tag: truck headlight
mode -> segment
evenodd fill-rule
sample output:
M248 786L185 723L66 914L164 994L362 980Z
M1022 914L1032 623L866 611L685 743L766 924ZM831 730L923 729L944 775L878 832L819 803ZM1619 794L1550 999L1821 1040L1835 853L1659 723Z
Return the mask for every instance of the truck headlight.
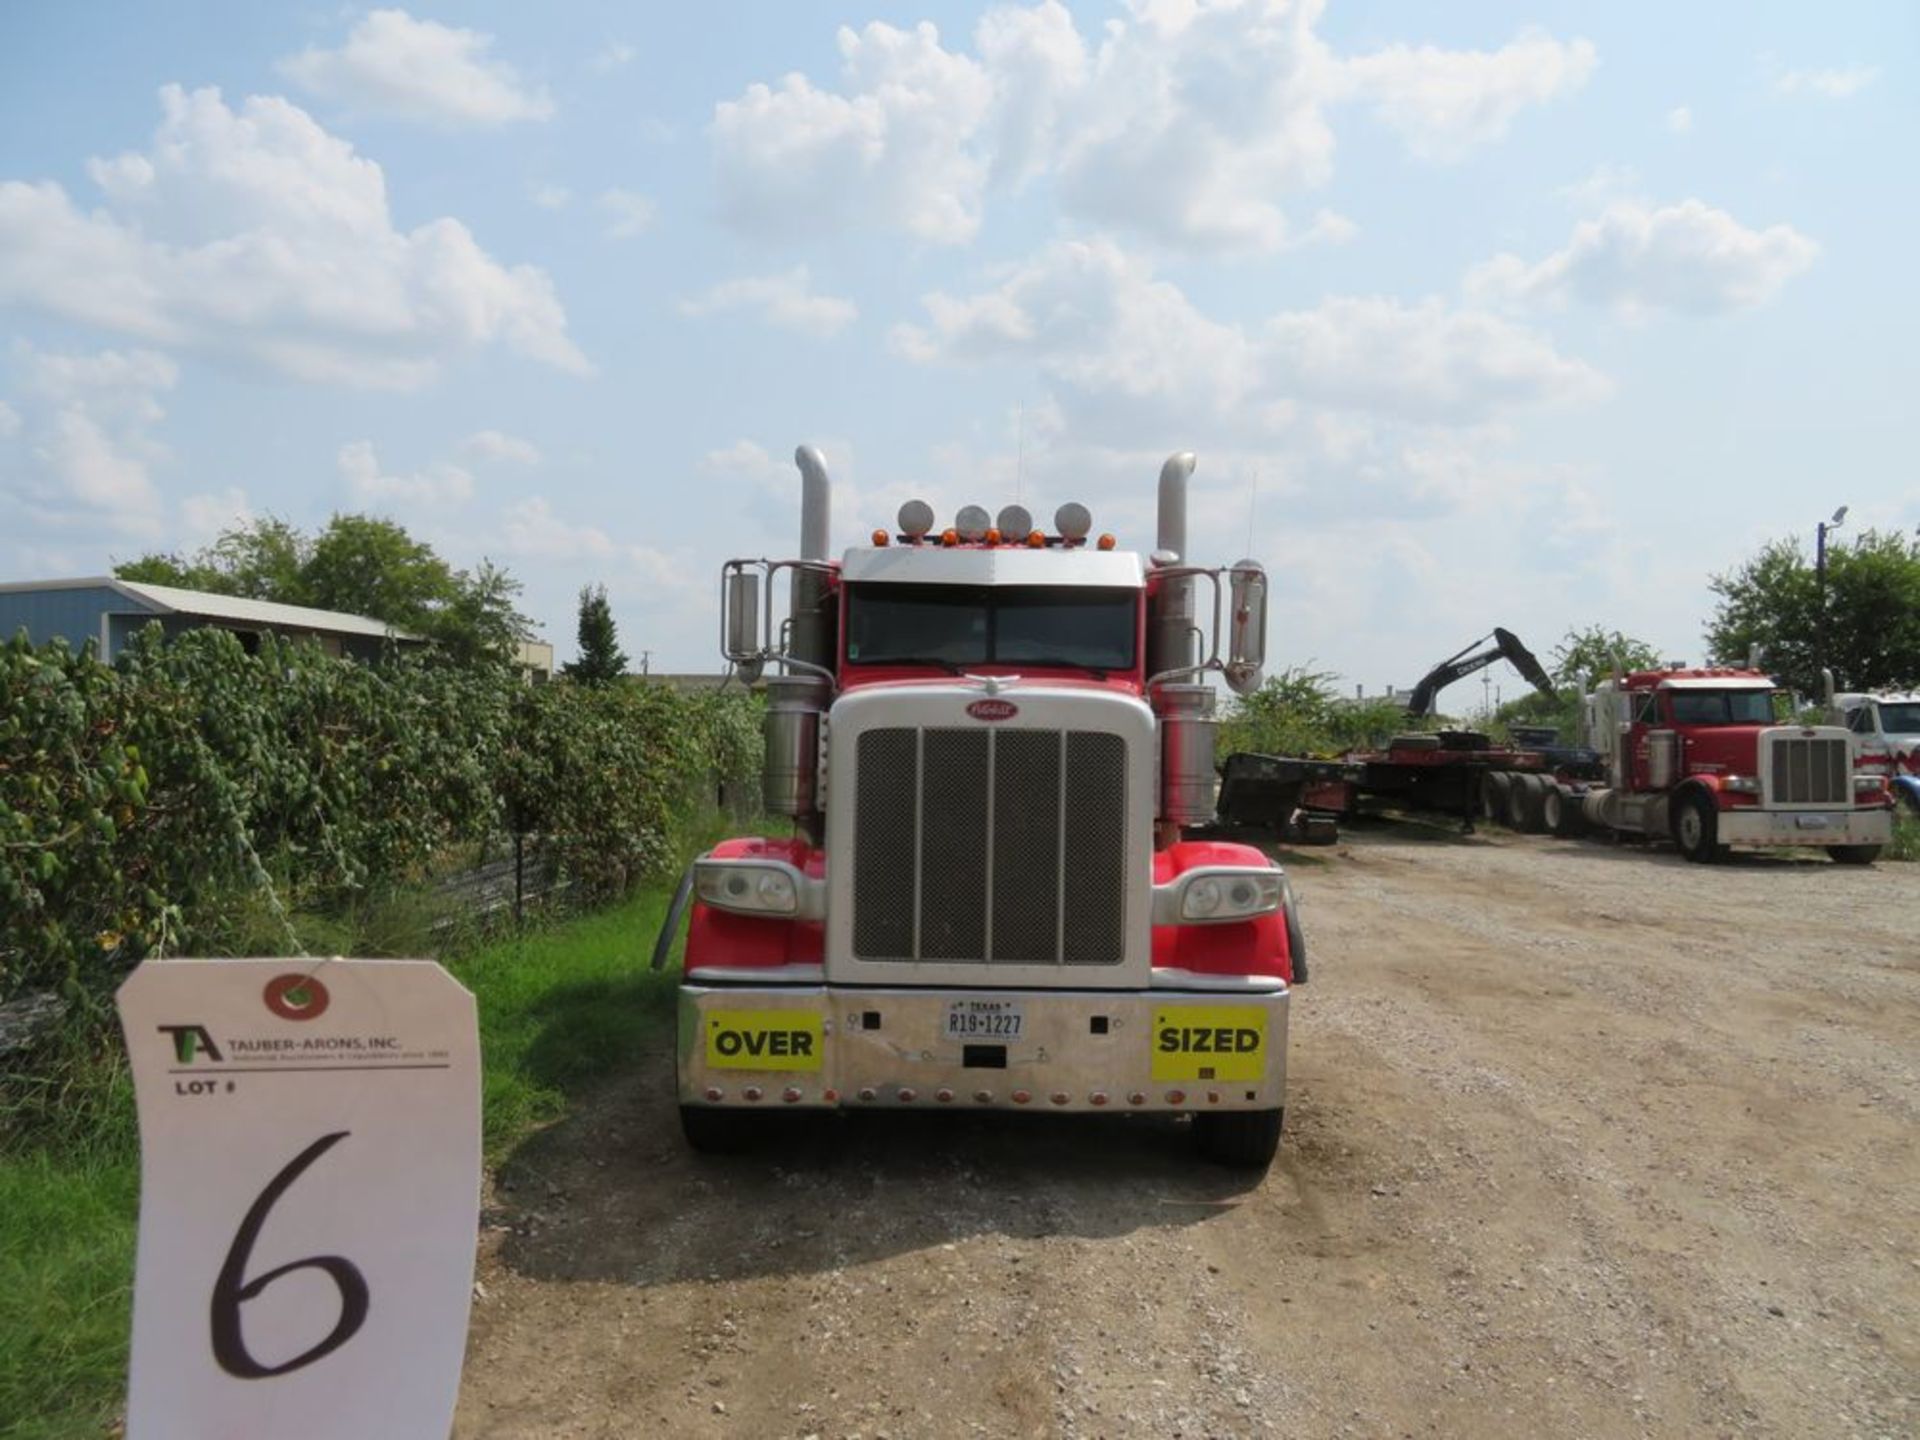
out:
M1886 783L1884 777L1877 775L1856 773L1853 777L1853 788L1856 793L1876 792L1882 790Z
M1721 778L1720 785L1723 790L1747 794L1758 794L1761 787L1758 779L1751 776L1729 775Z
M1181 924L1225 923L1240 921L1279 910L1282 900L1283 877L1278 870L1229 867L1211 867L1187 872L1171 884L1156 889L1155 922Z
M713 907L740 914L800 916L804 902L811 898L812 884L794 867L783 862L759 860L702 859L695 862L695 890L700 900Z

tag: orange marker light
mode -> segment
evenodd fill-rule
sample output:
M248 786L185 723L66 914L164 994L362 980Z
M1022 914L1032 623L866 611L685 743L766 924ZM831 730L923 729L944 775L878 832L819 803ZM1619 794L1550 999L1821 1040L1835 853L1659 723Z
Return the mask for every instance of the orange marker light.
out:
M882 529L875 529L872 533L872 544L877 547L885 547L889 542L888 533Z
M1103 533L1099 538L1097 544L1100 551L1112 551L1115 547L1116 541L1114 536L1109 533Z
M945 546L951 547L958 544L959 536L955 529L949 528L942 532L941 543Z
M1036 529L1030 533L1026 540L1030 548L1043 548L1046 544L1044 533Z
M989 528L985 535L985 543L990 547L997 546L1002 543L1002 534L997 528Z

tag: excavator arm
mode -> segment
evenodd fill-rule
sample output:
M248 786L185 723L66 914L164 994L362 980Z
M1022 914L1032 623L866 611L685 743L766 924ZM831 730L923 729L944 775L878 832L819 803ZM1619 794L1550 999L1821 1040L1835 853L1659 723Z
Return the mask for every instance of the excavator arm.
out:
M1430 714L1440 691L1456 681L1503 659L1507 661L1542 694L1556 695L1552 681L1536 658L1512 632L1496 626L1489 637L1482 637L1433 668L1414 688L1407 705L1407 714L1412 718ZM1488 638L1494 643L1476 651Z

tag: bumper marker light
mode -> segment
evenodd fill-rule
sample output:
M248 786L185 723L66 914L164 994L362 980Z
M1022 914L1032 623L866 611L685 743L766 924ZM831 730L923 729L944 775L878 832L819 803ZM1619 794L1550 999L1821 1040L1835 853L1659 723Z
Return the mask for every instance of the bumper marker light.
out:
M903 1103L910 1103L917 1098L917 1091L909 1087L903 1087L897 1091L897 1100Z
M977 1103L984 1104L990 1104L993 1098L993 1093L988 1090L979 1090L974 1093L974 1099Z
M836 1089L829 1088L823 1091L822 1099L825 1103L832 1104L837 1103L839 1096Z
M1167 1092L1166 1098L1168 1103L1174 1105L1179 1105L1183 1103L1186 1097L1184 1091L1175 1089Z
M954 1098L954 1093L952 1090L943 1088L936 1092L936 1100L941 1103L950 1103Z
M1104 1107L1108 1102L1108 1097L1106 1093L1096 1091L1091 1094L1090 1099L1090 1103L1096 1107Z
M864 1102L872 1102L876 1097L876 1091L870 1087L860 1089L858 1093L859 1099Z
M1130 1093L1128 1097L1129 1104L1135 1106L1140 1106L1146 1103L1147 1097L1144 1092L1135 1091Z
M757 1086L748 1086L743 1089L742 1094L744 1099L750 1102L757 1102L764 1096L761 1088Z
M704 1093L705 1099L711 1103L717 1103L723 1099L724 1093L720 1087L708 1087Z
M1012 1094L1012 1098L1015 1104L1025 1104L1029 1102L1031 1098L1030 1092L1023 1090L1015 1090Z
M1066 1092L1055 1092L1050 1096L1052 1103L1058 1106L1063 1106L1069 1103L1070 1097Z
M790 1104L799 1102L802 1098L802 1092L798 1088L790 1087L783 1092L782 1101Z

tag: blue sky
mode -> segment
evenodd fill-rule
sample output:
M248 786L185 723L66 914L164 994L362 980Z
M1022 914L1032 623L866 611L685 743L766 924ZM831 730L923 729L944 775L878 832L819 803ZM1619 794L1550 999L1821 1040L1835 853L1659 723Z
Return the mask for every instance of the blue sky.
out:
M319 524L337 508L391 513L463 565L491 555L527 582L526 605L566 654L579 584L605 582L627 650L667 669L712 669L716 567L730 554L789 554L798 531L793 446L820 443L839 481L836 539L851 545L913 494L953 507L1083 500L1127 544L1150 548L1152 481L1167 451L1197 450L1195 559L1227 563L1250 549L1276 576L1270 664L1311 663L1377 690L1503 623L1546 652L1569 626L1605 622L1695 659L1711 573L1849 503L1853 525L1920 525L1915 433L1920 15L1912 6L1142 3L1134 5L449 5L388 11L262 5L9 7L0 18L0 576L87 574L150 548L194 548L241 513Z

